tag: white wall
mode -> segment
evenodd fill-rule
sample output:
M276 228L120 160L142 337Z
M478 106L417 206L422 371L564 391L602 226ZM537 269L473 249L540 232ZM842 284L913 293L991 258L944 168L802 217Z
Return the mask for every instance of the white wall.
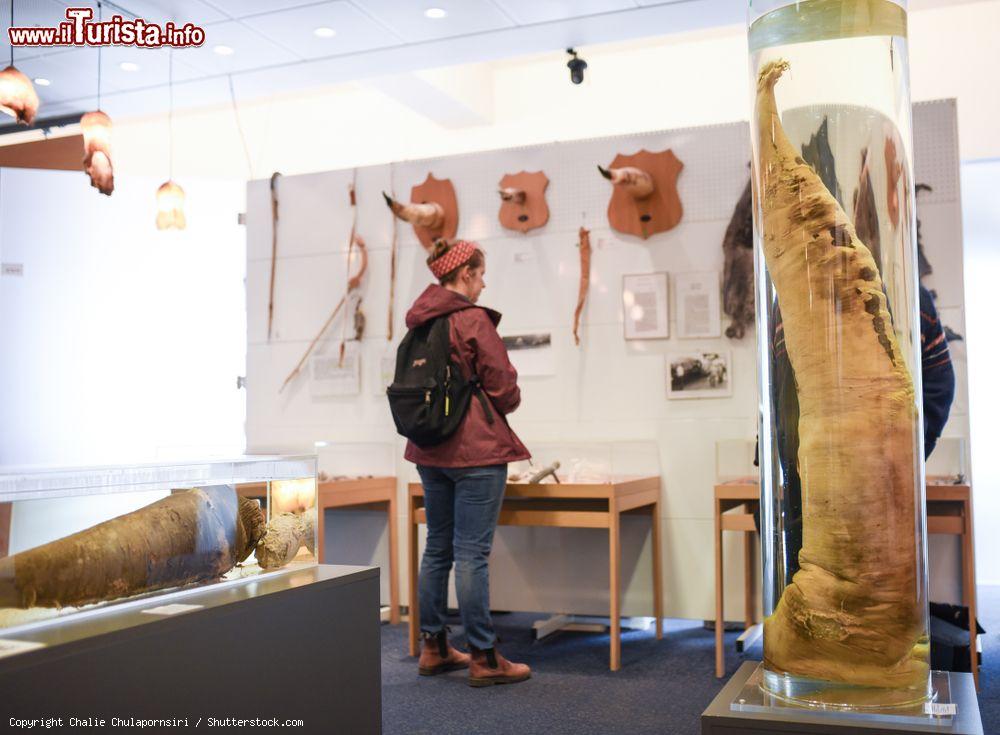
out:
M245 324L243 275L245 243L236 215L242 208L242 187L239 183L187 181L189 228L183 232L160 233L155 230L155 191L162 179L120 176L113 197L100 196L81 173L3 169L0 173L0 252L5 263L22 263L24 275L0 277L0 459L0 465L121 462L242 447L243 395L236 388L236 376L243 374Z
M265 339L272 229L267 181L252 182L248 190L248 447L255 451L308 449L316 440L333 443L384 442L394 445L400 485L413 478L379 387L379 360L395 348L385 340L392 222L379 193L392 187L402 197L430 171L455 183L462 236L480 241L488 253L484 303L503 312L501 334L551 332L557 370L552 377L521 377L523 403L510 422L531 449L553 443L652 442L663 484L661 515L666 614L678 617L713 618L714 586L705 561L712 547L712 487L716 481L716 442L737 439L752 443L756 430L755 342L751 333L738 343L726 339L678 340L674 302L670 340L627 342L622 339L621 275L648 272L723 271L722 237L747 178L748 132L745 122L470 154L358 169L358 230L371 246L369 274L362 293L369 323L362 349L360 396L313 398L307 369L280 394L279 389L343 293L350 219L347 196L350 170L281 178L278 258L276 269L274 337ZM607 608L607 544L600 531L501 528L492 564L492 597L495 608L603 614ZM915 107L915 179L935 187L920 214L942 305L962 309L962 263L954 248L960 240L954 105L947 102ZM605 216L610 189L594 165L642 148L655 151L671 148L685 165L677 184L685 212L679 227L645 241L611 232ZM733 394L731 398L679 401L666 400L665 355L670 349L731 349ZM524 236L501 229L495 186L503 173L541 169L549 176L550 223ZM637 517L623 527L625 614L646 615L651 608L649 521ZM403 334L403 312L431 280L411 227L400 223L395 322L396 343ZM589 227L594 248L591 285L582 321L581 347L574 346L571 331L579 275L578 226ZM727 534L727 615L734 620L742 615L741 538ZM945 432L951 437L967 437L967 410L957 406ZM317 348L334 354L344 331L339 318ZM934 599L952 599L958 594L947 585ZM365 546L381 555L381 538ZM959 361L960 395L964 395L964 371ZM569 447L554 454L568 463ZM333 463L330 475L350 472ZM942 570L956 574L954 564L945 562ZM362 473L381 474L381 466Z
M1000 387L996 375L996 365L1000 363L1000 344L997 340L997 319L1000 312L1000 205L1000 159L963 164L961 181L964 236L966 258L965 281L966 293L971 409L972 467L975 484L976 547L977 575L981 584L1000 584L1000 537L995 533L1000 517L1000 469L995 461L996 439L1000 434Z

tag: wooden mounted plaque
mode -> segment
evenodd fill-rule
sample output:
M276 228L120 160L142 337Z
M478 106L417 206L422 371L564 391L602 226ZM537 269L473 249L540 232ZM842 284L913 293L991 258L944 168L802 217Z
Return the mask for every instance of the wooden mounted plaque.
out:
M678 224L682 217L683 209L677 189L677 179L684 165L671 150L654 153L644 149L632 155L617 154L609 170L601 169L602 174L613 182L613 190L608 209L609 224L616 231L646 239L654 234L670 230ZM653 186L649 192L650 178Z
M499 221L504 228L515 230L525 233L532 229L539 228L546 224L549 218L549 210L544 194L550 181L542 171L534 172L522 171L516 174L507 174L499 181L499 191L502 202L499 213Z
M456 237L458 222L458 208L456 195L452 182L448 179L436 179L430 172L424 182L412 188L410 200L414 204L437 203L443 211L442 223L437 227L427 227L413 223L414 230L418 238L425 249L430 250L435 240L442 238L450 239Z

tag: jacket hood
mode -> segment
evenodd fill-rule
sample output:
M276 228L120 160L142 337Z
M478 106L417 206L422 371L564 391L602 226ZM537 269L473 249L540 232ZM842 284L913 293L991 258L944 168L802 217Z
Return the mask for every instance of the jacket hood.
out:
M486 312L495 326L499 324L502 315L494 310L476 305L463 295L437 284L430 284L417 299L407 313L405 322L408 329L416 328L436 318L469 308L480 308Z

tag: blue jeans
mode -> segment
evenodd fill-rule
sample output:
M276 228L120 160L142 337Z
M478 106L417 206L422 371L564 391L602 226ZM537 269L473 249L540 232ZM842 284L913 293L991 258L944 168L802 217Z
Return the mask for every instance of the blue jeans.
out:
M422 631L432 634L440 632L444 628L446 617L448 580L453 560L455 565L456 589L461 617L469 645L479 649L488 649L494 646L496 638L490 614L488 560L506 484L507 464L467 468L444 468L417 466L424 490L427 525L427 537L419 577L420 622Z

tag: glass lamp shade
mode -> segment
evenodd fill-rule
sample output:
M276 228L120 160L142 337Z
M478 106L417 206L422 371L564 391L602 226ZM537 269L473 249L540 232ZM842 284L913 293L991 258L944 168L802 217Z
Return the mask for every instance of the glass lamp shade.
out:
M21 124L30 125L33 121L39 106L39 99L32 83L28 77L13 66L9 66L0 72L0 110L11 115Z
M114 189L114 182L111 152L111 141L112 123L110 117L105 113L100 110L83 114L80 123L85 148L84 169L91 180L91 184L103 194L110 195Z
M173 229L183 230L186 226L186 219L183 211L185 196L183 189L172 180L168 180L159 187L156 194L157 202L157 210L156 225L158 230Z

